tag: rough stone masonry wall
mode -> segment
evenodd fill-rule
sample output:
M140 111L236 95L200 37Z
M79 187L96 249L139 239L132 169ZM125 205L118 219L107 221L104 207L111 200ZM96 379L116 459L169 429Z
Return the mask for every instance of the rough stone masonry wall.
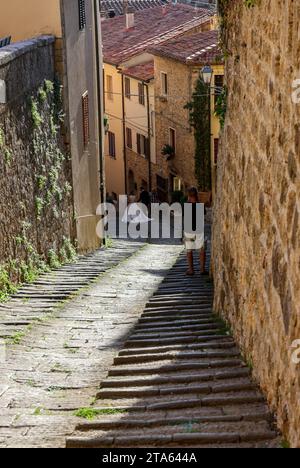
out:
M0 79L6 83L6 104L0 104L0 291L8 287L7 272L13 280L31 280L37 272L44 270L46 262L55 266L58 260L63 261L71 254L70 238L72 231L73 218L70 163L65 153L60 134L61 107L59 83L55 82L54 63L54 37L44 37L12 45L0 50Z
M247 9L243 0L233 0L228 2L226 23L229 57L227 62L228 108L218 168L218 192L215 209L213 249L214 247L215 309L231 322L235 336L244 350L245 354L271 405L277 411L279 426L292 446L300 447L300 365L292 364L292 343L300 337L300 112L300 106L292 103L292 81L300 77L300 3L296 0L262 0L253 8Z

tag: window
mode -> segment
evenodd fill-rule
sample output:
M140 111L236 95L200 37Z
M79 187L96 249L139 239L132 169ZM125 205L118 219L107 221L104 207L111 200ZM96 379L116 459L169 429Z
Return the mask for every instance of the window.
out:
M82 30L85 28L86 24L86 11L85 0L78 0L79 14L79 29Z
M214 139L214 164L217 165L218 160L219 144L219 139L217 138L218 139Z
M126 139L127 147L131 149L132 149L133 144L132 143L132 130L130 128L126 128Z
M138 86L139 103L140 104L144 106L145 106L145 96L144 85L141 83L139 83Z
M131 97L131 84L130 79L126 77L125 80L125 95L127 99L130 99Z
M223 88L224 84L224 76L222 75L215 75L214 80L214 88L215 86L214 95L214 100L215 106L217 101L217 100L220 93Z
M107 98L111 101L113 101L113 80L112 76L108 75L106 77L107 96Z
M176 149L176 131L172 128L170 128L169 131L169 143L172 148L173 148L174 152L175 155Z
M116 149L115 134L109 131L108 133L109 151L109 156L113 158L116 158Z
M88 92L86 92L82 97L82 104L83 124L83 139L84 147L86 148L89 142L89 101Z
M182 186L181 181L182 180L178 177L174 177L173 182L173 190L174 192L181 191Z
M169 95L168 94L168 77L166 73L162 72L161 73L161 84L162 94L165 96Z
M144 135L138 134L137 135L137 150L138 154L147 157L149 156L149 147L148 140Z

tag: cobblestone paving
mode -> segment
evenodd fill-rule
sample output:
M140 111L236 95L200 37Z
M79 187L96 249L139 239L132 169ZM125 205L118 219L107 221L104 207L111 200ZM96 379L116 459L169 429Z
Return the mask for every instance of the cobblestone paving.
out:
M89 448L112 447L210 447L261 448L279 447L280 443L279 435L274 428L273 419L262 394L251 377L249 368L244 363L229 331L212 313L212 286L206 277L187 278L184 273L187 266L183 255L168 274L158 290L148 302L131 335L115 359L106 379L102 381L91 415L96 417L91 421L82 420L77 426L76 432L67 439L67 447L84 447Z
M81 258L79 262L42 277L36 284L23 288L10 302L0 306L0 336L9 340L5 362L0 363L1 378L0 383L0 447L64 447L66 436L71 435L78 421L73 411L91 404L117 353L123 346L148 301L180 253L181 247L177 245L145 245L125 241L115 244L114 248ZM75 296L79 288L84 288Z

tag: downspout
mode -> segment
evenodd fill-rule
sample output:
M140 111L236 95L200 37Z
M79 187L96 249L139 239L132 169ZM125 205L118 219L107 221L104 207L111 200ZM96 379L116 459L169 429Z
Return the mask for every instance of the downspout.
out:
M148 161L148 170L149 188L149 192L152 192L152 176L151 157L151 122L150 103L149 90L149 86L146 82L143 83L146 88L147 102L147 111L148 131L148 144L149 148L148 155L149 160Z
M97 71L96 75L97 79L97 96L99 127L99 161L100 183L100 203L104 202L106 197L105 194L105 168L103 154L104 156L104 115L103 98L102 100L103 92L103 71L102 54L101 41L100 18L100 13L99 4L98 0L94 0L94 17L96 58L96 63Z
M126 123L125 119L126 119L125 105L124 84L124 76L122 72L120 71L121 72L122 80L122 116L123 136L123 148L124 162L125 182L125 194L128 194L127 169L127 158L126 137Z

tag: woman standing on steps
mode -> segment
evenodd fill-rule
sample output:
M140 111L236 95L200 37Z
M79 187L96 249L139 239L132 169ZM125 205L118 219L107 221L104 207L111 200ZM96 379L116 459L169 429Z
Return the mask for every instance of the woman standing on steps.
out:
M193 187L188 190L188 200L187 204L192 204L192 219L190 224L185 222L184 230L185 228L184 237L184 241L187 254L188 265L189 267L186 273L187 276L195 276L194 263L194 250L199 251L200 263L200 271L202 275L207 274L205 269L206 259L206 254L204 230L202 234L197 232L197 205L199 204L199 200L198 193L197 189ZM187 211L185 204L184 213L184 221L186 221ZM185 227L189 224L188 228Z

